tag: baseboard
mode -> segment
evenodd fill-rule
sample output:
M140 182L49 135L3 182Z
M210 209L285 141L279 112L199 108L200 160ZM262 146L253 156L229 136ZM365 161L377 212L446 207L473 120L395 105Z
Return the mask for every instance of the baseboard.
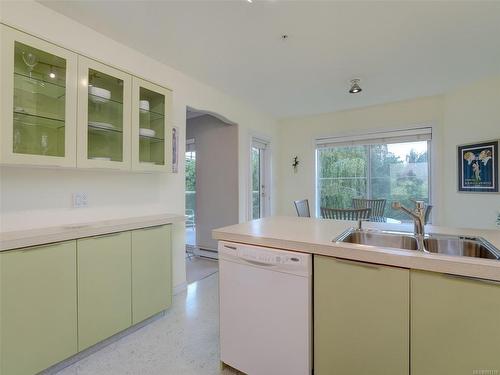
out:
M193 252L194 255L199 256L205 257L207 258L218 259L218 252L216 249L204 248L195 248Z
M185 281L181 283L175 286L174 285L173 291L173 295L176 295L186 290L187 288L187 282Z

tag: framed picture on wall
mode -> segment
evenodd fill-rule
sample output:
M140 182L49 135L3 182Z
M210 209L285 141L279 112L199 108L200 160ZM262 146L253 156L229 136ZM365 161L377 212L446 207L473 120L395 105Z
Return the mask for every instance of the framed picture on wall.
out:
M498 152L499 140L486 142L458 146L458 192L499 193L498 178L499 173Z
M179 131L178 127L173 127L172 130L172 172L174 173L178 173L179 152Z

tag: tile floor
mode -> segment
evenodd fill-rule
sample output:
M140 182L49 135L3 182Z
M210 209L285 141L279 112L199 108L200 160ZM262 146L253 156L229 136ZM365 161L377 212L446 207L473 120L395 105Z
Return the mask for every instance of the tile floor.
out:
M209 259L191 255L186 257L186 275L187 283L189 284L195 281L201 280L217 272L218 272L218 264L217 260Z
M124 337L57 373L59 375L209 375L222 374L226 375L238 373L230 369L220 370L219 354L218 287L218 274L214 273L199 281L189 284L187 290L174 296L173 306L162 316L146 326Z

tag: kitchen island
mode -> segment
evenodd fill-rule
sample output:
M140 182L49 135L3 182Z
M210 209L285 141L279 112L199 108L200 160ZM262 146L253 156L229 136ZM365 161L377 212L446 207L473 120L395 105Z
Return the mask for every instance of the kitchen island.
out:
M223 244L235 247L241 244L305 253L313 255L313 300L311 307L313 314L313 366L315 374L428 375L448 374L467 375L478 373L500 374L500 360L496 348L500 335L500 326L497 322L500 309L500 261L489 259L428 253L422 251L363 245L333 241L344 231L356 225L356 222L290 217L270 217L215 230L212 235ZM500 230L456 229L426 225L426 233L484 238L494 246L500 249ZM400 231L412 232L414 227L381 223L362 223L365 229Z

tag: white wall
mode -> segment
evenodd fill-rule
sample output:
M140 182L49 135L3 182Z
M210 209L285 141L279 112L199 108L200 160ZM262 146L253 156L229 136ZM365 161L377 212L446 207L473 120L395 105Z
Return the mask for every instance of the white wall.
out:
M212 230L221 227L238 223L238 125L229 125L210 115L205 115L187 120L186 138L195 140L196 161L196 245L202 249L217 250L217 241L213 240L211 234Z
M444 166L443 170L444 204L444 219L446 224L450 226L467 227L494 227L493 223L500 210L500 194L457 193L457 145L482 141L487 141L500 138L500 77L495 77L477 82L469 86L458 89L445 95L444 100L444 119L446 126L446 131L443 140L443 160Z
M434 146L438 146L442 124L442 97L430 97L419 99L332 113L284 119L279 122L279 130L280 148L278 166L278 185L279 195L278 212L282 214L295 215L293 200L308 198L311 204L311 210L315 207L315 140L321 137L367 133L377 131L403 129L407 127L432 126L435 140ZM293 172L292 161L293 156L298 156L299 162L297 173ZM437 185L434 198L438 205L440 192L439 185ZM436 213L441 211L437 206Z
M495 218L500 209L500 195L474 194L457 193L457 170L456 145L500 138L500 76L454 90L443 95L325 114L279 120L280 150L278 164L279 178L278 185L279 195L278 210L280 214L294 215L293 199L309 198L314 208L315 190L314 140L319 137L357 134L378 130L402 129L422 125L433 125L432 166L432 198L434 206L434 223L448 226L470 228L495 228ZM297 173L293 172L291 165L294 154L299 157L300 165Z
M79 171L0 167L0 189L1 227L3 231L54 225L83 220L99 220L108 218L140 215L158 212L184 213L184 164L181 156L180 174L155 175L93 171ZM142 77L173 90L173 123L180 128L180 156L184 153L185 137L186 106L214 111L238 123L240 131L238 136L239 152L239 173L238 180L240 221L246 217L247 201L246 186L249 173L249 154L247 147L250 131L256 130L275 138L275 122L271 117L252 108L233 97L229 96L186 75L100 34L33 1L8 2L0 1L0 20L6 24L82 54ZM174 285L180 285L185 281L184 232L182 225L176 225L174 231ZM90 208L77 210L71 209L71 194L76 191L89 192Z

